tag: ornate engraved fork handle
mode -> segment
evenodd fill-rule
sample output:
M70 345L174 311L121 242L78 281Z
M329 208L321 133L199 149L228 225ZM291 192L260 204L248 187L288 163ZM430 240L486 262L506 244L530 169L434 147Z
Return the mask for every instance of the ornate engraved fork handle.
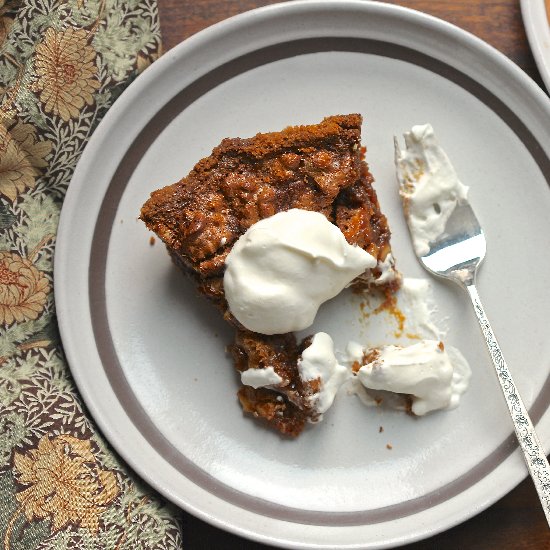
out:
M550 526L550 466L526 409L516 387L503 356L499 345L486 316L476 288L474 284L467 284L466 286L483 333L514 425L516 435L524 455L525 460L539 496L547 521Z

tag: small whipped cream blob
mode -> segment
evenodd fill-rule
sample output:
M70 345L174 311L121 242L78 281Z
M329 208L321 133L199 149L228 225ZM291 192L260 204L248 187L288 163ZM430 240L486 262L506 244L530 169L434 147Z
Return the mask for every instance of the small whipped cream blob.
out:
M241 372L241 382L245 385L250 386L256 389L262 387L272 388L279 385L284 380L275 371L272 365L264 368L252 368L245 371Z
M412 398L412 412L419 417L429 412L440 409L451 409L457 407L461 396L467 389L471 373L469 366L458 350L451 348L447 350L439 340L423 340L413 345L405 347L390 345L374 349L373 359L359 368L356 374L362 385L368 389L387 391L402 394L409 394ZM364 356L369 354L372 350L363 350L359 344L348 345L348 353L351 360L362 362Z
M333 340L329 335L323 332L319 332L312 337L311 344L302 352L302 356L298 361L298 369L300 377L304 382L319 381L319 390L310 396L310 402L314 411L320 415L327 411L333 403L336 394L344 382L350 378L352 372L346 367L339 364L335 356ZM317 420L323 419L321 415Z
M429 252L431 243L444 232L445 226L458 202L466 199L468 187L461 183L448 157L436 140L432 126L427 124L414 126L409 132L404 133L405 149L401 149L396 139L395 142L395 163L400 195L416 255L423 256Z
M357 277L376 266L377 262L374 257L359 247L350 245L338 227L330 222L320 213L297 209L292 209L261 220L250 227L236 242L226 260L226 269L224 275L224 289L230 312L246 329L268 335L298 331L311 326L321 304L337 295Z
M389 252L383 261L379 261L377 267L381 274L371 282L378 287L396 280L401 280L401 275L396 271L395 266L395 260L391 252Z

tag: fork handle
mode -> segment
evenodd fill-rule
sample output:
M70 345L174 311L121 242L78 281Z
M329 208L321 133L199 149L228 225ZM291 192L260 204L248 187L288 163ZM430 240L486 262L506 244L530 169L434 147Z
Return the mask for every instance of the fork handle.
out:
M465 286L469 294L490 354L511 416L518 441L523 452L524 458L534 483L548 523L550 526L550 466L531 420L516 387L497 341L483 308L475 284L470 284Z

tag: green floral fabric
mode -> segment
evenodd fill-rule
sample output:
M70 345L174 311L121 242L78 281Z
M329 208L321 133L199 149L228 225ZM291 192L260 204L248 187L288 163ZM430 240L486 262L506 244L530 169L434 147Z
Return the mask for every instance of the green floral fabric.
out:
M133 78L160 54L160 32L155 0L0 0L0 543L3 549L174 549L182 547L177 513L134 477L103 440L82 405L62 353L56 326L53 290L53 258L60 208L76 164L98 121Z

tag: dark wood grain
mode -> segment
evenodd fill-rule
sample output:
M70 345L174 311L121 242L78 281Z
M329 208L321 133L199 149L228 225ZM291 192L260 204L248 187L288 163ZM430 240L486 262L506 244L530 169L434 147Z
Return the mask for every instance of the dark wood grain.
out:
M406 550L550 550L550 533L530 478L523 483L490 508L472 519L446 532L427 540L406 546ZM476 35L508 56L542 87L542 81L530 52L522 22L519 2L515 0L400 0L386 3L397 4L425 12L452 23ZM210 25L247 10L274 3L276 0L158 0L165 51L191 35ZM263 550L269 547L245 540L215 528L183 512L184 549L188 550L219 549Z

